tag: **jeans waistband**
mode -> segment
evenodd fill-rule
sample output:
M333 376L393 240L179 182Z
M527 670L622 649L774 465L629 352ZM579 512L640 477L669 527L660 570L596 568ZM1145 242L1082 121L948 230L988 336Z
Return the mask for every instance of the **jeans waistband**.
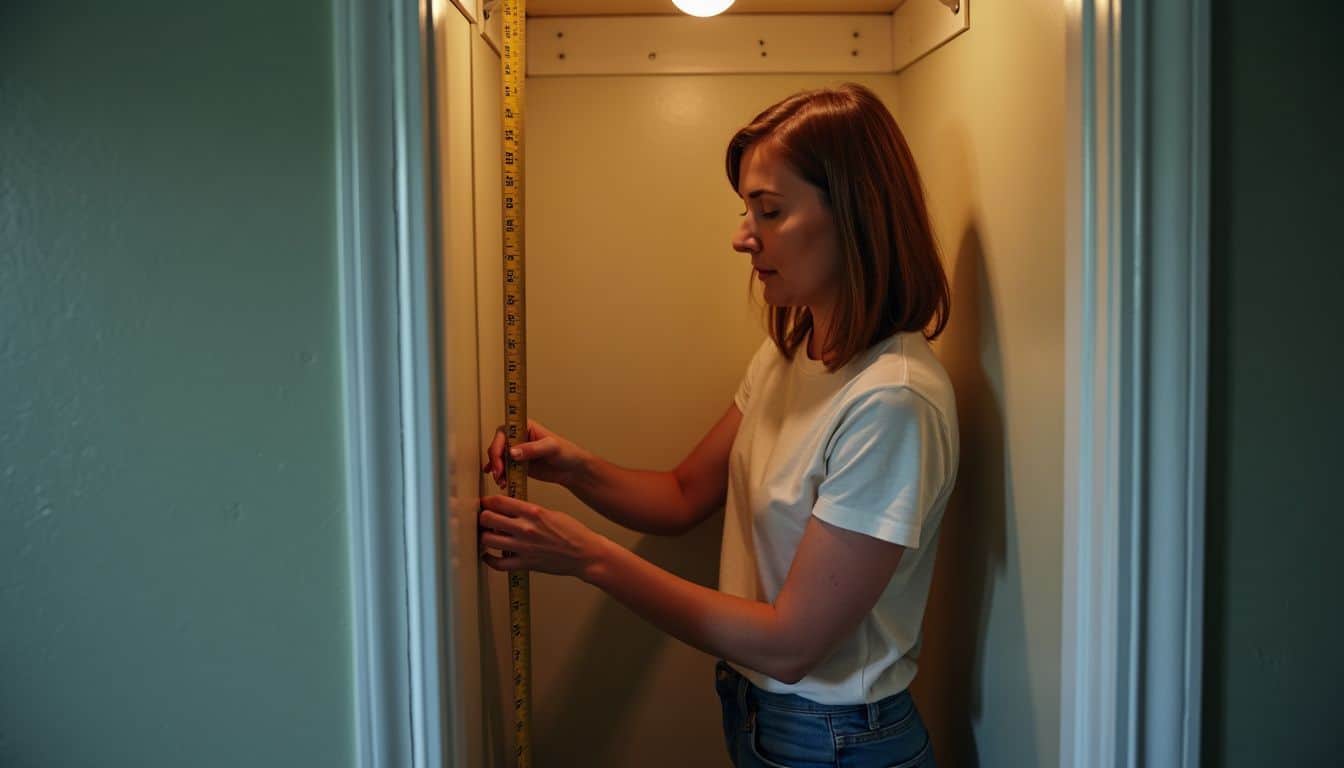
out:
M716 662L716 672L720 680L740 680L743 685L739 689L746 692L749 698L767 707L794 711L831 714L850 712L865 712L870 719L876 718L878 710L897 702L903 698L909 696L908 689L874 702L847 704L827 704L816 702L799 695L773 692L762 689L754 684L725 661L721 659Z

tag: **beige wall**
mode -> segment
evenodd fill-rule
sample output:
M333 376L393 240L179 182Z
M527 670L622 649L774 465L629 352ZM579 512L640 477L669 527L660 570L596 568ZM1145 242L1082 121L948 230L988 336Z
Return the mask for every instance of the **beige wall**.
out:
M947 514L926 624L925 651L914 691L934 731L940 765L1044 766L1057 764L1063 462L1064 341L1064 16L1060 0L1034 0L1010 3L975 3L971 30L899 75L900 120L924 177L932 216L952 281L953 319L938 349L955 382L961 419L963 455L956 496Z
M953 320L938 350L955 379L963 425L962 478L945 526L916 695L934 732L941 765L1051 765L1057 760L1063 381L1063 14L1059 2L978 5L972 30L899 75L854 78L875 88L895 111L920 165L954 292ZM530 78L527 88L529 406L533 417L613 461L630 466L669 468L679 460L724 408L762 332L744 258L727 245L741 205L723 178L722 154L729 135L764 106L799 89L836 81L824 76ZM709 658L657 632L624 608L579 581L533 574L534 738L537 762L553 765L726 766ZM464 422L478 437L455 439L460 487L502 414L498 56L472 36L475 297L453 294L477 313L479 415ZM476 589L483 703L479 718L486 765L505 766L511 753L506 583L502 574L482 571ZM681 539L643 536L616 529L562 490L533 483L532 500L563 510L671 571L712 586L717 578L719 518Z

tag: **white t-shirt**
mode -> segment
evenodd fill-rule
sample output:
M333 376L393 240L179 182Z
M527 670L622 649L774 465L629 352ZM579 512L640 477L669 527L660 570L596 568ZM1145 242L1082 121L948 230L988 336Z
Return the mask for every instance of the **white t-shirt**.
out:
M901 333L877 343L831 374L802 347L787 361L768 338L756 353L734 399L743 416L730 454L729 481L720 568L720 591L753 600L773 602L783 585L811 514L828 523L907 547L888 586L858 627L803 679L790 685L734 664L755 685L771 692L794 693L823 704L868 704L906 689L915 675L923 612L931 583L939 526L958 466L959 444L954 395L950 380L921 333Z

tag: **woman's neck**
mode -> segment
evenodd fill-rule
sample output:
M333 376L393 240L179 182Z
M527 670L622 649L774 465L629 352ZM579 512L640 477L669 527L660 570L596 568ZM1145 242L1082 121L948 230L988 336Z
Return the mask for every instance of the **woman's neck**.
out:
M827 305L815 305L808 305L812 321L812 329L808 338L806 352L809 358L813 360L823 360L822 354L829 342L830 324L833 306Z

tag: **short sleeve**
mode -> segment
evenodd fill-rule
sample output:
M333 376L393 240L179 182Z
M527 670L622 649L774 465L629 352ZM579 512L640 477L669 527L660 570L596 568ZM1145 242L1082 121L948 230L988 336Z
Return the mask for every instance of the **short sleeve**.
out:
M757 350L751 360L734 396L734 402L740 412L745 413L753 388L759 377L765 357L773 351L773 341L767 338Z
M911 548L919 548L923 524L942 493L952 467L948 467L950 452L940 414L930 402L907 388L885 388L868 394L848 410L829 442L826 459L826 475L819 488L812 514L830 524Z

